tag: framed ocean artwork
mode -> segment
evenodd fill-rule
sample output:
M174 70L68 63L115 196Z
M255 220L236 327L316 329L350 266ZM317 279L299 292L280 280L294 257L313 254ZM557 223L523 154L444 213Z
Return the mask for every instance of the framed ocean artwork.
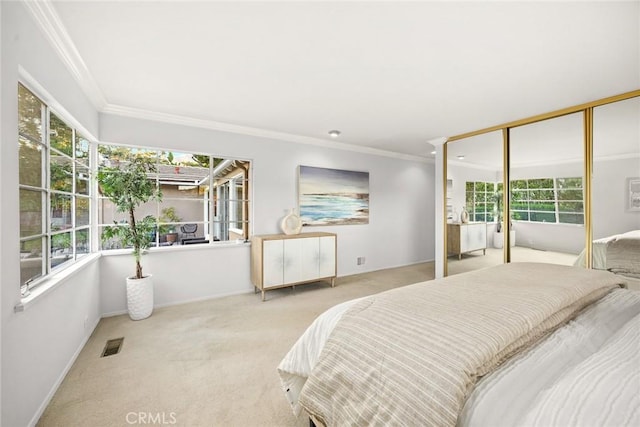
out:
M369 172L333 169L300 165L298 169L298 201L299 213L303 226L321 226L332 225L369 224Z

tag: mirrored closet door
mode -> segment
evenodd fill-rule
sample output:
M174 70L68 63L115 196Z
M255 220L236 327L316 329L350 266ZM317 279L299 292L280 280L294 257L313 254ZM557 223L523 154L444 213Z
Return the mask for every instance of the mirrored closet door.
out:
M593 153L592 184L592 268L606 269L616 265L616 248L612 241L621 234L633 232L640 234L640 98L636 97L596 107L593 111ZM581 265L586 264L581 258ZM611 256L607 257L608 251Z
M584 126L583 113L579 112L517 127L510 129L510 218L512 227L510 262L543 262L573 265L585 245L584 184Z
M503 141L502 132L496 131L447 143L447 237L446 241L447 253L447 274L451 275L499 264L503 263L503 234L497 233L501 228L498 218L502 217L501 202L503 171Z

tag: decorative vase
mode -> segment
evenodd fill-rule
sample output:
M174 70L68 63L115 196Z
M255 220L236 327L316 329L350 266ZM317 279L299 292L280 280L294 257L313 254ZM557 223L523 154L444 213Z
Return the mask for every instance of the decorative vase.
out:
M460 215L460 222L463 223L468 223L469 221L469 214L465 205L465 207L462 208L462 211Z
M140 279L128 277L126 280L127 306L129 315L132 320L141 320L150 316L153 310L154 296L152 275L148 275Z
M301 233L302 223L300 217L296 214L294 209L292 208L288 214L281 220L281 228L283 232L287 235L292 235Z

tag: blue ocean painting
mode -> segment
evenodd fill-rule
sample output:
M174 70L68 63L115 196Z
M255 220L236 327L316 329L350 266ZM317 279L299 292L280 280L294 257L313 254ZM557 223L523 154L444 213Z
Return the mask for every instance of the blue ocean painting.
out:
M369 172L362 172L303 166L299 166L299 208L300 216L304 226L358 224L369 224Z

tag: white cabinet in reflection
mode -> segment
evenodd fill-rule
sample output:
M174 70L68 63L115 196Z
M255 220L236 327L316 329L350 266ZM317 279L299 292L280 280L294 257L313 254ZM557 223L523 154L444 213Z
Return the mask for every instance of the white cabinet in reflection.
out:
M332 288L335 284L336 272L336 235L332 233L317 232L294 235L271 235L253 236L251 240L251 280L257 290L261 291L263 301L266 290L284 287L326 279L330 279Z
M451 223L447 224L447 248L449 254L456 254L460 260L463 254L480 250L485 254L487 245L487 231L486 223L481 222L475 223Z

